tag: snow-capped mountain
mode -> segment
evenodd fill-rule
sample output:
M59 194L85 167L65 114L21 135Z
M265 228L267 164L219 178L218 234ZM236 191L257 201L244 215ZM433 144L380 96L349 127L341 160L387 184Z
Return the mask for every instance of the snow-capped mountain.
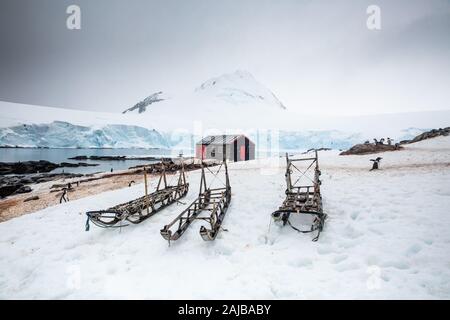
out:
M271 128L276 120L287 117L287 107L275 96L273 92L259 82L247 71L238 70L232 73L225 74L209 79L187 93L177 94L171 94L170 99L153 95L147 98L152 103L144 108L139 107L147 104L142 102L138 103L131 114L138 114L148 122L152 122L170 131L179 130L192 131L194 126L200 126L204 129L224 130L228 129L235 130L249 128ZM128 108L126 114L130 113ZM153 102L157 98L157 103Z
M210 107L216 105L229 105L240 106L243 108L248 108L256 105L260 105L266 107L285 110L286 108L280 100L267 88L255 79L252 74L246 71L238 70L236 72L223 75L209 79L196 88L191 92L187 94L176 95L170 98L172 102L161 104L161 102L169 99L169 97L162 91L157 92L138 102L134 106L123 111L124 114L132 112L137 113L151 112L155 109L154 105L150 107L149 106L156 103L162 108L175 109L182 107L186 107L188 102L193 102L194 106L199 103L205 102ZM229 108L224 110L226 112Z
M209 95L232 104L241 104L259 102L272 106L276 106L282 109L286 109L282 102L267 88L256 80L253 75L246 71L239 70L234 73L226 74L208 80L199 86L195 91L195 93Z

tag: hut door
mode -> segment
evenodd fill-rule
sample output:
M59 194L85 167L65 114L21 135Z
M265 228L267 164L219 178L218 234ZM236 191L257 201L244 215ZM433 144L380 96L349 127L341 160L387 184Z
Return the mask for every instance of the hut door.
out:
M240 160L243 161L241 160L246 160L246 156L245 158L246 154L245 145L241 145L240 148Z
M207 146L203 145L200 147L202 148L201 153L202 151L202 160L205 159L206 159L206 147Z

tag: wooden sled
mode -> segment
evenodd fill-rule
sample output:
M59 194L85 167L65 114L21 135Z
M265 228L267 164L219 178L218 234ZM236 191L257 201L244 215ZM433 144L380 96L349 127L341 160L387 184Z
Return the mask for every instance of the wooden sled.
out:
M286 192L286 197L279 209L271 214L274 221L283 225L287 224L300 233L307 233L318 232L312 241L317 241L324 226L326 216L323 212L320 188L321 183L320 178L321 173L319 169L317 149L315 151L315 156L307 158L290 159L287 153L286 156L287 165L285 174L287 187ZM296 215L301 217L295 220L303 221L301 227L296 227L291 221ZM314 177L309 177L312 172Z
M173 186L168 186L166 174L164 168L161 174L159 180L156 190L152 193L144 196L126 203L120 204L105 210L87 212L86 231L89 231L89 221L98 227L107 228L114 228L127 226L122 223L127 221L133 224L138 224L144 221L166 207L178 201L186 195L189 189L189 185L186 181L184 165L179 174L177 185ZM147 191L147 184L146 173L144 173L145 183L145 187Z
M163 238L169 241L173 241L178 240L194 220L203 220L209 223L209 228L201 225L200 234L203 240L208 241L214 240L219 232L226 213L231 201L231 190L226 162L225 160L214 174L207 166L206 169L213 175L214 179L211 183L214 182L222 168L225 170L225 180L224 187L220 188L215 188L207 187L205 172L205 167L202 162L202 169L199 195L197 199L169 224L165 226L160 232ZM204 217L200 216L203 211L209 214Z

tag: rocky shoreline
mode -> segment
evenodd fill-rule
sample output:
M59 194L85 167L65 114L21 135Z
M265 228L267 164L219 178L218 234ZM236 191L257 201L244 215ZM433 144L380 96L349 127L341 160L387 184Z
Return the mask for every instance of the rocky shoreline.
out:
M80 155L82 156L77 156L69 158L67 159L72 160L83 161L87 160L102 161L117 161L134 160L138 160L157 161L169 161L173 160L171 158L161 157L148 156L144 157L139 157L117 156L92 156Z
M5 174L1 172L13 172L13 168L19 167L19 172L30 172L41 170L50 170L61 167L66 167L67 163L56 164L46 161L32 161L17 163L0 163L0 198L11 196L24 193L28 193L32 191L30 185L53 181L80 178L82 179L72 181L76 184L84 183L107 178L137 174L142 174L145 168L148 174L159 174L164 170L168 173L174 173L182 168L181 163L176 163L171 160L164 162L164 165L160 162L132 167L125 171L115 173L93 174L52 173L45 172L18 174ZM200 169L202 164L193 162L184 163L184 169L188 171ZM68 184L62 183L57 183L50 188L63 188ZM69 164L69 166L85 166L91 164L79 163L77 164ZM212 161L208 163L204 163L205 166L214 166L218 164Z
M43 160L38 161L29 161L9 163L4 162L0 163L0 198L4 198L11 195L17 194L28 193L32 191L32 189L29 185L41 183L60 179L82 177L82 174L60 173L49 173L57 168L72 167L76 167L97 166L97 164L77 163L69 163L65 162L58 164Z
M0 175L19 174L45 173L52 171L58 168L71 167L77 167L98 166L98 164L78 163L73 163L63 162L59 164L50 162L45 160L40 160L38 161L34 161L12 162L0 162Z
M11 195L17 194L28 193L32 191L32 189L29 185L42 183L51 181L55 180L72 178L83 177L83 174L59 173L37 173L39 174L17 175L0 176L0 198L4 198Z

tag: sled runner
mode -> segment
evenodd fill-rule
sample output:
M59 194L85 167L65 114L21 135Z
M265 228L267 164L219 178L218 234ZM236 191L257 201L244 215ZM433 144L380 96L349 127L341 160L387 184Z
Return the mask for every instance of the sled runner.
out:
M319 178L321 173L319 169L317 149L315 151L315 156L308 158L289 159L288 153L286 156L287 166L285 175L287 184L286 197L280 208L272 214L274 221L283 225L287 224L300 233L307 233L318 232L312 241L317 241L324 225L326 214L323 213L320 189L321 182ZM295 227L294 224L299 224L303 227ZM309 176L313 173L313 177Z
M145 189L145 195L139 198L126 203L120 204L106 210L96 211L91 211L87 212L86 231L89 231L89 221L98 227L109 228L114 228L127 226L122 224L125 221L135 224L140 223L152 216L164 208L178 201L188 193L189 185L186 181L183 163L178 178L177 185L173 186L168 185L165 169L163 163L163 170L160 176L156 191L147 195L147 176L144 169Z
M223 161L216 172L212 172L209 168L204 166L202 161L202 169L201 174L200 189L198 198L177 217L169 224L165 226L160 232L163 238L170 242L179 239L189 226L195 220L203 220L209 223L209 228L201 225L200 232L201 237L206 241L211 241L215 239L221 228L222 223L231 200L231 189L229 181L228 171L226 161ZM223 169L225 173L225 180L224 187L218 188L211 188L219 173ZM205 174L205 168L213 175L213 179L208 187ZM199 216L202 212L206 212L210 215L203 217Z

